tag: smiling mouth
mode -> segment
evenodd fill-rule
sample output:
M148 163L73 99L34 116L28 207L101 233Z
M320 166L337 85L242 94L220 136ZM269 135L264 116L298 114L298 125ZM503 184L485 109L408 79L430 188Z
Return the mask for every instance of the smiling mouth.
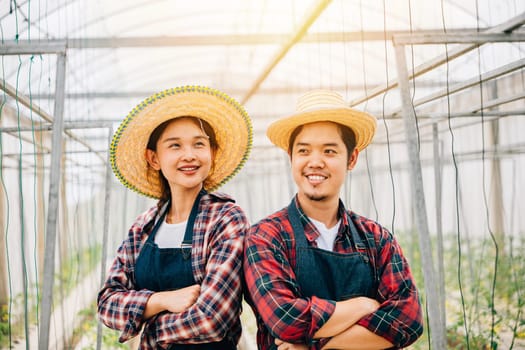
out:
M197 170L200 168L197 166L187 166L179 168L180 171L185 172L192 172Z
M328 178L326 176L318 175L307 175L306 177L310 183L317 184L322 182Z

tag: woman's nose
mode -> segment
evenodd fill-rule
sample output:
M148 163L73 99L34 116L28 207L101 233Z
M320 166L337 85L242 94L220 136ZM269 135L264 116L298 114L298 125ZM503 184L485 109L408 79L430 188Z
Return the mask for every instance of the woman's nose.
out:
M185 147L184 149L183 158L186 160L191 160L195 158L195 153L193 148L191 147Z

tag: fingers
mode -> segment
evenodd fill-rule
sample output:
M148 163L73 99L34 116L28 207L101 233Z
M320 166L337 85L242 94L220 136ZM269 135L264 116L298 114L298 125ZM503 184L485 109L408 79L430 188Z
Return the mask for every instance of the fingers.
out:
M170 291L163 292L165 296L165 300L166 309L171 312L178 313L182 312L186 310L194 304L197 300L200 294L200 285L192 285L178 290Z
M277 349L280 350L308 350L308 346L304 344L296 344L284 342L283 340L279 339L275 339L275 344L277 345Z

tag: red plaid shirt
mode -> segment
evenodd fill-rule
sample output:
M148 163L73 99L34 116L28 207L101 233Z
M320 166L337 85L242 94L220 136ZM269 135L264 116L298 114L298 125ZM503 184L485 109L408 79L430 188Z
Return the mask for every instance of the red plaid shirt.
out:
M257 316L258 328L257 340L260 349L275 349L274 343L275 337L290 342L310 344L314 335L326 322L334 312L335 302L314 297L302 298L294 271L296 264L295 241L288 215L288 209L284 208L254 225L250 230L245 241L244 273L249 294L247 298ZM343 219L335 241L334 251L341 253L352 253L355 248L350 244L351 238L348 220L352 220L358 231L364 234L371 248L371 261L379 277L378 300L381 304L377 311L361 319L357 323L394 344L397 347L404 347L414 342L422 333L422 313L418 295L409 266L397 242L391 233L374 221L345 210L344 205L340 203L339 216ZM320 234L298 205L295 198L294 203L298 206L307 239L312 246L317 246L315 241ZM314 344L310 348L321 348L320 343ZM350 240L344 238L349 235Z
M241 329L240 318L242 295L242 260L244 235L249 228L249 223L243 211L227 195L219 193L205 194L201 199L194 227L192 251L192 264L195 281L201 285L201 293L196 303L184 312L180 313L163 312L147 320L142 319L146 304L153 291L135 289L134 267L141 249L153 227L158 212L157 207L152 208L138 217L130 229L128 237L119 247L106 281L98 296L98 312L100 320L109 327L121 331L119 341L124 342L137 335L144 326L140 349L167 348L170 343L182 344L215 342L227 337L236 342L240 339Z

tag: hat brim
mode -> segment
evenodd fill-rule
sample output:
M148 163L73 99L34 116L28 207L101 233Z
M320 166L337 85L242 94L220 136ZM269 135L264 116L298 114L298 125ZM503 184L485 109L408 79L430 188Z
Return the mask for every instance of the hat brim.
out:
M145 155L147 144L150 136L154 129L162 123L171 119L186 116L191 116L199 118L208 122L215 132L218 146L214 159L214 164L205 182L205 188L209 191L214 191L234 176L242 167L247 159L251 148L253 138L251 121L246 111L236 100L217 90L206 87L196 86L185 86L162 91L148 98L135 107L128 115L121 124L114 135L110 148L110 161L116 177L127 187L148 197L161 198L162 190L159 173L149 168Z
M283 118L272 123L267 130L267 135L271 142L277 146L288 152L290 137L293 131L299 126L311 123L325 121L337 123L351 128L355 135L356 139L356 147L360 152L369 145L372 140L375 133L377 122L375 117L367 113L348 108L341 108L337 109L322 109L299 113Z

